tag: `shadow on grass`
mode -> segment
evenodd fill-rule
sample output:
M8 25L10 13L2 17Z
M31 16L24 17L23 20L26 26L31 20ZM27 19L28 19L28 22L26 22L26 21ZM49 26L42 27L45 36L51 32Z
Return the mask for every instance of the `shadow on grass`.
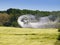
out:
M55 44L56 45L60 45L60 29L58 30L59 34L57 40Z
M13 35L39 35L34 33L33 33L31 34L10 34Z

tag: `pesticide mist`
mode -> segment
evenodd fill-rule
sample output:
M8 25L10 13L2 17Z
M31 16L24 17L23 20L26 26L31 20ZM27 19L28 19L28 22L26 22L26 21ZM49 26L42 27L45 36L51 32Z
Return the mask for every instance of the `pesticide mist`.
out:
M60 17L59 16L51 15L43 17L36 16L34 15L23 15L17 18L19 19L17 21L20 26L24 28L59 28L60 26Z

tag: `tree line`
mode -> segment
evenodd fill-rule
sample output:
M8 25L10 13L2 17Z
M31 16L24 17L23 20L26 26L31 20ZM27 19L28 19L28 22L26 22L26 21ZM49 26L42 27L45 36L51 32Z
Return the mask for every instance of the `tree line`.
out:
M24 9L22 10L18 9L10 8L5 11L0 11L0 26L8 26L19 27L18 23L17 25L17 20L19 16L27 14L30 14L39 16L43 16L54 15L60 15L60 11L54 11L48 12L50 11L44 11L34 10L30 10Z

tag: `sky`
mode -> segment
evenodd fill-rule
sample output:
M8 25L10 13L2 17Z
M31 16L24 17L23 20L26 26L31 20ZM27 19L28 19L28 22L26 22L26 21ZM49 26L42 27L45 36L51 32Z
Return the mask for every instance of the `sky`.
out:
M60 11L60 0L0 0L0 11L6 10L10 8L23 9L34 10L47 11Z

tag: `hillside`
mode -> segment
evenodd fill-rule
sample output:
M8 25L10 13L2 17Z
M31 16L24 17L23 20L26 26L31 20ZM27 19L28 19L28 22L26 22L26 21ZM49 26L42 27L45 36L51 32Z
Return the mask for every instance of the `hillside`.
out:
M21 28L7 27L0 27L0 45L60 45L58 44L57 43L58 39L57 41L58 35L58 29L39 29L25 28ZM58 41L58 43L59 43L59 42Z

